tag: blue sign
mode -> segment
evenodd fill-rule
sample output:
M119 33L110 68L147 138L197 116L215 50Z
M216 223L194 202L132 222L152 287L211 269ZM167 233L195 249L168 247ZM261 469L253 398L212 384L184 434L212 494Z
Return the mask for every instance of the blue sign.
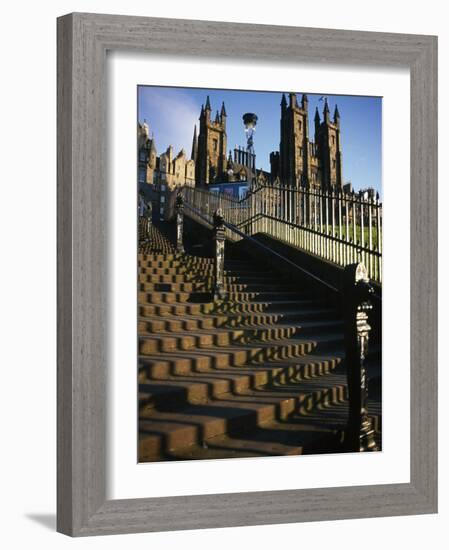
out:
M233 183L222 183L210 185L208 186L208 190L211 192L223 194L231 197L235 199L241 200L245 198L249 190L249 186L248 182L237 182Z

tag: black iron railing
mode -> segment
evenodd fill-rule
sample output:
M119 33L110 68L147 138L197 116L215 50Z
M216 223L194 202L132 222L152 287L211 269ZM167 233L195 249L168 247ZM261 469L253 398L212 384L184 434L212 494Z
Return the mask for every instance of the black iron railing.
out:
M220 209L226 222L230 223L247 236L264 233L341 266L362 262L366 267L370 279L378 283L382 282L382 205L378 196L365 196L354 193L346 193L329 190L294 188L278 185L258 185L241 200L223 194L211 192L206 189L186 186L182 191L186 200L211 222L214 211ZM227 236L232 239L238 238L232 234Z

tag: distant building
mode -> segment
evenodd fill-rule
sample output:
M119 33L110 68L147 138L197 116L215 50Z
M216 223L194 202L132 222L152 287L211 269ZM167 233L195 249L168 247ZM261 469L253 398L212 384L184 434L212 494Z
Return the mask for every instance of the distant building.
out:
M156 175L157 179L157 183L164 183L171 189L183 185L195 186L195 163L193 159L188 159L183 148L174 158L172 146L169 146L165 153L161 154L159 160L159 168Z
M348 182L343 185L343 191L345 194L349 194L353 192L352 182Z
M169 146L166 151L159 156L157 154L154 137L150 137L150 133L148 124L145 120L143 124L138 123L138 181L140 185L146 184L150 185L163 184L172 189L181 185L195 185L195 160L192 158L188 159L186 154L183 148L175 157L172 146ZM192 150L192 155L194 154L194 150Z
M343 184L342 173L342 157L340 129L340 114L336 105L331 119L327 97L324 101L322 120L317 108L314 117L314 141L309 138L309 116L307 95L303 94L299 104L295 93L291 93L282 95L281 106L279 151L273 151L270 155L270 173L256 168L256 154L244 147L235 147L227 156L227 114L224 101L213 119L209 95L201 108L199 119L199 132L194 128L190 159L183 148L176 156L171 145L158 157L154 138L151 134L147 122L138 125L139 168L138 173L139 182L149 184L164 184L170 189L183 185L196 185L200 187L229 182L248 182L251 186L256 182L260 184L279 184L296 188L301 187L314 189L352 191L351 183Z
M327 98L324 101L323 120L322 122L317 108L315 115L315 142L311 141L309 137L309 124L308 101L307 95L303 93L300 105L295 93L290 93L288 105L285 94L282 95L281 108L280 135L280 150L272 152L270 156L272 182L278 177L282 184L294 187L300 187L330 189L342 189L342 158L340 132L340 115L336 105L333 118L331 120Z
M368 188L362 189L358 191L359 196L364 200L371 200L379 198L379 194L375 188L370 187Z
M230 149L228 157L226 179L231 182L244 181L251 181L252 178L255 172L255 155L249 153L242 147L235 146L233 155Z
M224 103L222 103L221 112L217 112L214 120L211 119L211 106L209 96L207 96L206 105L202 105L199 120L199 132L197 144L193 143L193 147L196 151L196 172L195 170L196 184L201 187L208 184L226 180L227 168L227 146L226 123L227 116Z
M137 129L138 151L138 180L139 184L150 183L154 183L154 173L157 168L159 159L157 157L157 153L154 138L150 137L150 131L148 123L145 120L142 124L138 123Z

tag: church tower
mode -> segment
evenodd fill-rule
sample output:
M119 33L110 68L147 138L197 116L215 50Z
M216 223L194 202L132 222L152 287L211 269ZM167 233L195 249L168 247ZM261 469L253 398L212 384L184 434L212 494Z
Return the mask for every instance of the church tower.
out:
M279 173L280 179L283 184L295 187L309 185L310 176L309 142L308 123L308 99L306 94L302 95L301 103L298 104L296 93L290 93L288 105L285 95L283 93L281 104L281 132L279 162Z
M222 181L226 181L226 174L227 162L226 155L227 149L226 120L227 116L224 104L223 102L220 113L217 111L214 121L211 118L212 111L209 96L207 96L206 104L201 108L196 160L196 186L203 187L208 184Z
M317 152L320 162L322 174L323 187L327 189L341 190L343 185L342 180L342 159L340 129L340 116L337 105L335 108L333 120L331 120L327 97L325 99L323 114L324 120L320 124L318 115L315 122L315 140L317 147Z
M272 182L278 178L286 186L341 190L343 186L340 123L340 114L336 105L332 120L331 118L327 98L324 98L323 121L322 121L317 107L314 118L315 142L309 138L308 101L307 95L303 94L299 105L295 93L290 93L288 104L285 94L282 95L281 106L280 137L280 150L272 152L270 156Z

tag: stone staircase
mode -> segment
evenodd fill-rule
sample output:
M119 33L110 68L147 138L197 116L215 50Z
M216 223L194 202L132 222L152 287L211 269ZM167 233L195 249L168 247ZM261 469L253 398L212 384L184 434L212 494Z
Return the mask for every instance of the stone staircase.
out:
M213 263L211 258L188 254L177 254L171 242L168 227L152 225L148 242L141 244L139 251L138 297L139 301L139 462L167 460L267 456L341 451L348 406L344 360L342 322L335 310L312 296L305 287L300 290L271 271L249 260L227 257L225 264L227 299L218 303L212 303L210 293ZM380 399L378 395L370 399L370 411L380 412ZM381 428L380 413L373 416L379 436Z

